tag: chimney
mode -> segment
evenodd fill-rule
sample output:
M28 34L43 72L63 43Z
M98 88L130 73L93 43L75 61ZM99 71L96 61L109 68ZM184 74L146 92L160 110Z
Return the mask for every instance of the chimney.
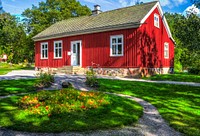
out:
M97 15L101 13L102 11L101 10L101 6L99 5L94 5L94 10L92 11L92 15Z

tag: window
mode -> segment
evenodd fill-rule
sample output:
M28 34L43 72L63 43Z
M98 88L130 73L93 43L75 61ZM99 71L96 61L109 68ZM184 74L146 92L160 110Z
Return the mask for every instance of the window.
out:
M123 56L123 35L120 35L116 36L111 36L110 41L111 45L110 43L110 56Z
M62 58L62 41L55 41L54 44L54 58Z
M164 58L168 59L169 57L169 44L168 43L164 43Z
M41 43L41 59L48 59L48 43Z
M159 16L156 14L154 14L154 26L155 26L159 28Z

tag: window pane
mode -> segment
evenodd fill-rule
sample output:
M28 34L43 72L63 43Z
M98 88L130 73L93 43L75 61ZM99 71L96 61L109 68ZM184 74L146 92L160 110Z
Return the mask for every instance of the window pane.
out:
M59 52L59 57L62 57L62 51L60 47Z
M116 43L116 38L112 38L112 43Z
M113 45L112 48L112 54L115 55L116 55L116 45Z
M58 49L55 49L55 57L58 57Z
M44 58L44 50L42 50L42 58Z
M62 46L60 42L59 45L60 49Z
M48 52L49 51L45 50L45 55L46 59L48 56Z
M76 44L73 44L73 53L76 53Z
M47 43L45 46L46 50L47 48Z
M122 43L122 38L118 38L118 43Z
M165 50L168 50L168 46L169 45L165 44Z
M119 44L118 47L118 54L122 54L122 44Z

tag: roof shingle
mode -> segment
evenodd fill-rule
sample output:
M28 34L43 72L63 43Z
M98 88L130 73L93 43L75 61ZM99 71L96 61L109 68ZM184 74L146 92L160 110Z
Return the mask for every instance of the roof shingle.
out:
M100 14L96 15L77 17L61 21L54 24L45 30L33 37L33 40L37 41L39 40L46 39L50 39L54 37L62 37L63 35L68 36L73 35L77 35L87 33L91 33L97 30L101 31L105 31L106 29L119 28L122 26L127 26L138 27L140 24L140 22L145 16L153 7L157 2L158 1L153 1L155 2L151 2L133 6L118 9L100 13Z

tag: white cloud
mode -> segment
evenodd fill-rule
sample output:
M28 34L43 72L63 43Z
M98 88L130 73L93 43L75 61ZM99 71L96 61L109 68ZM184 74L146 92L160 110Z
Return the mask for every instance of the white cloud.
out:
M119 0L119 3L123 6L121 7L125 7L128 6L128 2L125 0Z
M200 9L199 9L194 5L187 7L183 13L185 16L187 13L187 12L200 15Z
M170 0L160 0L161 5L164 6L170 6L171 4Z

